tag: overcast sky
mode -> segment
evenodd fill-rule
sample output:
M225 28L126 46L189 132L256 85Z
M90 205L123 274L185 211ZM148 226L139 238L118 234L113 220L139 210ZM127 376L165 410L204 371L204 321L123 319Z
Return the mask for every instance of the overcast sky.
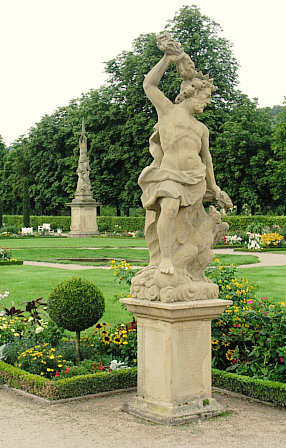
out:
M7 145L30 129L43 115L53 113L58 106L67 105L71 99L79 96L90 89L97 89L106 79L103 62L115 57L122 51L131 49L132 42L140 33L160 32L166 24L182 6L195 4L200 7L202 13L219 23L223 29L223 36L233 43L233 52L240 65L240 89L252 98L258 97L260 106L270 106L282 103L286 92L285 24L286 10L286 0L192 0L0 0L0 31L1 53L0 98L0 133Z

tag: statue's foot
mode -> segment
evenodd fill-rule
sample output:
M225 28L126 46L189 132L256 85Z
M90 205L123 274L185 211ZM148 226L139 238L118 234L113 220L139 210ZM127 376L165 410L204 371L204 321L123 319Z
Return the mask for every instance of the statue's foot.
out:
M168 258L162 258L162 260L159 266L159 269L161 273L170 274L174 274L174 267L170 259Z

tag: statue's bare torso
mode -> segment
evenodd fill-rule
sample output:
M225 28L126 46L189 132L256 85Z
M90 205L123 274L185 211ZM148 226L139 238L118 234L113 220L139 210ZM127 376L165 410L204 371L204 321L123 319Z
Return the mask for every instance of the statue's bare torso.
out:
M200 122L180 107L180 105L172 105L167 112L159 115L159 128L161 145L163 153L163 158L161 164L161 168L165 168L177 170L190 171L196 171L201 169L202 160L200 154L202 148L203 136L208 137L208 131L205 125ZM170 122L173 125L170 127Z

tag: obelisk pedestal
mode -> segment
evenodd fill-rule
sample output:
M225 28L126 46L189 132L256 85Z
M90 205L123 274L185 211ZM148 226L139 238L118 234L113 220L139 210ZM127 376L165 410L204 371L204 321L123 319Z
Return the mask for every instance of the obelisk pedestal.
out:
M75 200L68 204L71 208L71 222L70 231L68 236L75 237L86 237L95 235L99 234L97 222L97 206L100 204L94 200L82 202Z
M134 313L137 319L138 355L138 380L137 395L134 401L125 405L123 410L156 423L169 424L180 424L191 421L199 417L211 417L221 413L223 408L212 398L211 389L211 320L216 318L232 301L216 299L171 303L154 302L129 298L120 300L126 305L129 312Z

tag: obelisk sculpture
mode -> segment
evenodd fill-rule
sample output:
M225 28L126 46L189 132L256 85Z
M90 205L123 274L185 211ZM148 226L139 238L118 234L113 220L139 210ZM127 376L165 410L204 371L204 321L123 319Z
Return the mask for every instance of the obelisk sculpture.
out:
M222 222L220 214L213 205L207 213L202 202L215 202L221 207L227 208L232 206L231 198L216 184L209 146L209 133L207 127L193 116L201 113L210 102L212 92L216 89L211 78L196 71L194 63L179 44L173 40L169 33L165 32L158 36L157 42L164 55L146 76L143 85L145 92L157 111L158 122L149 141L153 162L141 172L138 182L143 192L142 202L146 212L145 235L150 257L149 265L138 272L132 280L131 297L120 301L137 317L138 339L138 385L136 399L123 407L126 411L157 423L178 424L200 417L214 416L221 412L221 408L211 395L211 320L216 318L232 301L218 299L218 286L205 277L205 270L213 256L212 248L217 240L227 232L228 225ZM182 80L180 92L174 105L157 86L170 65L175 63Z
M93 198L92 193L89 175L90 171L89 162L87 151L87 139L85 129L84 120L82 120L82 130L79 142L80 153L79 156L77 172L78 177L77 188L75 194L75 198L67 205L71 207L71 223L69 236L74 237L86 237L98 234L97 217L97 206L100 204Z

